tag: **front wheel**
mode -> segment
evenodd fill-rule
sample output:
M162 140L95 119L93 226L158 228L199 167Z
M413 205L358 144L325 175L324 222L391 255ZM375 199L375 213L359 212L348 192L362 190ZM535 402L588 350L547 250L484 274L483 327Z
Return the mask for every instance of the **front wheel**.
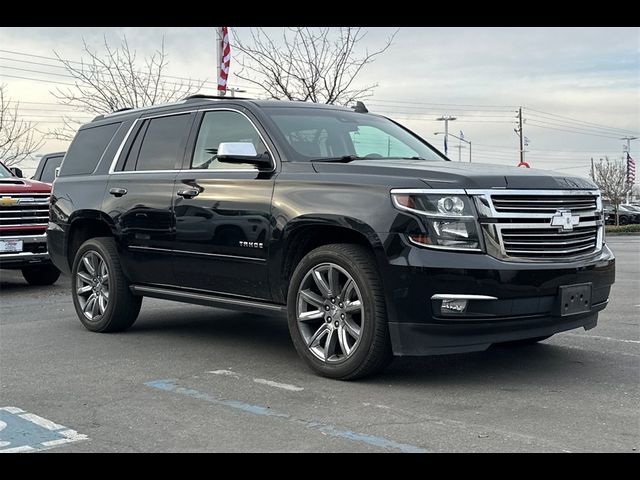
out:
M29 267L22 268L22 274L26 281L31 285L36 285L41 286L54 284L58 279L60 275L60 271L53 265L41 265L43 266Z
M311 369L323 376L344 380L360 378L380 371L390 363L392 356L386 313L386 305L381 281L372 252L362 246L349 244L334 244L317 248L304 257L293 273L288 292L288 326L294 345L298 353Z
M129 284L121 269L120 263L114 239L109 237L101 237L88 240L79 248L75 256L72 271L72 293L74 306L81 322L88 330L96 332L114 332L126 330L135 322L140 310L142 297L133 295L129 289Z

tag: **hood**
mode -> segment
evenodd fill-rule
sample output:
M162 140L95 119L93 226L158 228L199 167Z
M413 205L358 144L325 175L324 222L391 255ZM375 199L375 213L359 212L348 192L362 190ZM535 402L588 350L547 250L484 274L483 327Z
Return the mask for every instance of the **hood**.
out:
M596 185L586 178L571 176L558 172L500 165L464 163L460 162L443 162L412 160L378 160L372 159L355 161L351 163L327 163L317 162L313 163L315 170L320 173L335 173L361 175L377 175L391 177L403 177L418 178L432 188L454 188L477 189L499 188L522 189L597 189Z
M15 177L10 177L8 178L0 178L0 194L23 193L50 193L51 189L51 185L47 183Z

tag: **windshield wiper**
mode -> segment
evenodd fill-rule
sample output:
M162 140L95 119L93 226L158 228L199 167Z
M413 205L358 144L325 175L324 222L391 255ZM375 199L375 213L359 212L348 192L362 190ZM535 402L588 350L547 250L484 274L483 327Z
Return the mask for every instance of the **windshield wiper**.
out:
M311 162L317 162L338 163L348 163L355 160L363 160L367 159L363 157L359 157L355 155L345 155L347 156L337 157L319 158L311 160Z

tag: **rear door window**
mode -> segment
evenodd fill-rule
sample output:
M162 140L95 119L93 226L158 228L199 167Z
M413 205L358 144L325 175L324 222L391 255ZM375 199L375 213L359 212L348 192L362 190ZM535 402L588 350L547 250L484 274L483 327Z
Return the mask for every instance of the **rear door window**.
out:
M138 132L130 150L124 167L124 171L151 171L174 170L178 169L182 162L188 131L193 117L189 114L180 114L145 120Z

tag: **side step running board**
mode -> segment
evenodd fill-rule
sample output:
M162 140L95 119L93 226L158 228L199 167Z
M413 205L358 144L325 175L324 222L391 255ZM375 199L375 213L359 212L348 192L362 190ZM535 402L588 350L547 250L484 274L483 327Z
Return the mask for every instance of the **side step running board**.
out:
M212 294L193 292L160 287L154 287L138 285L133 285L129 287L134 294L163 299L228 309L245 311L254 313L286 316L286 306L262 301L226 297Z

